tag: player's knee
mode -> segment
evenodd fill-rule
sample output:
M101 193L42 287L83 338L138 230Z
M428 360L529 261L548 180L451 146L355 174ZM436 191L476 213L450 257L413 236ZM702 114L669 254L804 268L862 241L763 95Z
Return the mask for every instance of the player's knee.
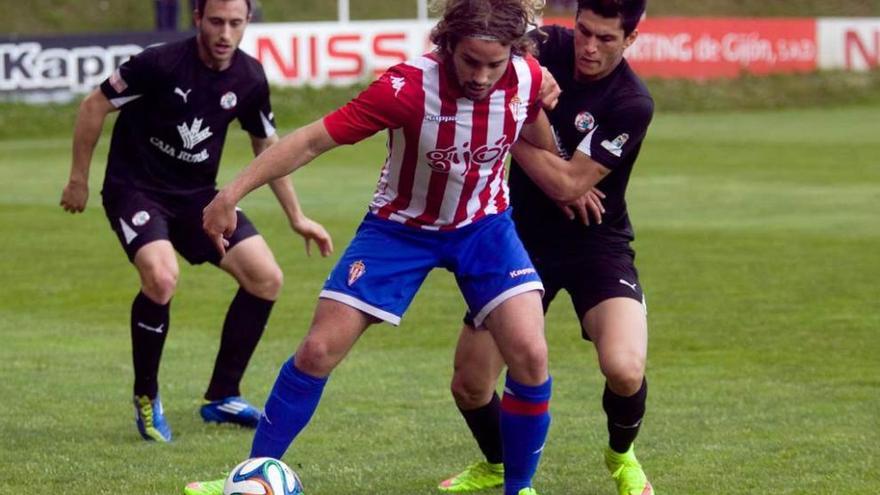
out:
M307 374L321 377L329 375L332 371L337 361L336 356L332 353L329 345L321 339L307 337L302 343L296 353L295 362L298 369Z
M542 383L546 380L548 373L548 363L546 343L541 342L527 346L523 346L514 356L508 364L509 372L516 380L524 384L531 385L538 385Z
M142 290L147 297L159 304L167 304L171 299L175 293L178 279L178 274L172 270L162 269L152 270L143 277L142 282Z
M640 360L631 360L628 362L620 363L603 371L611 389L616 393L623 396L629 396L638 392L642 384L644 377L644 362Z
M265 270L257 279L248 282L244 289L252 294L263 299L272 301L276 300L283 285L283 272L276 264L270 269Z
M453 376L450 388L457 406L465 410L475 409L488 403L491 399L494 389L491 383L487 386L482 380L473 380L461 375L457 374Z

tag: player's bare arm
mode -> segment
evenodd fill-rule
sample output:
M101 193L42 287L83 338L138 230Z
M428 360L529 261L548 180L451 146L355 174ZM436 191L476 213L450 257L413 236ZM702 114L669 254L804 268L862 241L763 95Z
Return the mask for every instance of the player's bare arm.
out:
M296 191L290 178L286 176L271 181L269 185L285 213L292 229L304 238L306 252L310 257L311 251L311 242L314 241L317 245L322 256L329 256L333 251L333 245L331 236L321 224L314 221L305 215L300 205ZM251 135L251 144L255 156L257 156L274 144L281 140L276 133L266 138L261 138Z
M557 201L565 203L576 201L587 193L611 171L580 151L575 151L571 159L567 161L547 149L541 148L531 143L542 143L549 130L549 122L543 111L534 122L523 127L522 136L511 149L511 153L526 173L548 196Z
M593 221L599 225L602 221L602 215L605 211L601 201L605 196L603 192L593 187L573 201L560 200L547 193L555 200L562 211L571 221L577 218L585 225L590 225L592 216ZM547 151L556 157L558 150L557 145L545 113L541 112L535 124L524 126L520 141L528 141L529 145ZM546 125L542 124L541 119L546 120ZM527 165L522 168L528 173Z
M203 211L203 227L221 254L225 254L224 236L229 236L234 232L237 223L235 207L240 200L251 191L273 180L286 176L328 150L338 146L327 131L322 120L318 120L289 134L257 156L251 164L247 167L229 184L223 188Z
M100 136L105 118L110 113L117 110L99 89L95 89L84 99L80 105L75 125L71 168L68 182L63 190L60 205L66 212L77 213L84 211L87 203L89 194L88 181L91 161L94 150Z

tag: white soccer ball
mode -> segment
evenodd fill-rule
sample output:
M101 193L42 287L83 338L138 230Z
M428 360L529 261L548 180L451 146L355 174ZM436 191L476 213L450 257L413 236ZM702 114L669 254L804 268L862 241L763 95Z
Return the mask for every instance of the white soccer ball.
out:
M268 457L261 457L246 460L235 467L226 480L223 495L303 495L302 483L296 473L280 460Z

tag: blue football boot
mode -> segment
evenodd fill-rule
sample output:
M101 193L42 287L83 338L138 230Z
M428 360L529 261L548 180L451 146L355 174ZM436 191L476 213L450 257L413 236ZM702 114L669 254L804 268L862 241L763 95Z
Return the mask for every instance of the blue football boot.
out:
M145 441L170 442L172 438L172 433L170 427L165 419L161 400L158 396L151 401L148 396L135 396L133 400L138 431Z
M205 422L226 423L232 423L251 428L256 428L260 419L261 411L256 408L239 396L232 396L220 400L212 401L207 401L200 407L200 414Z

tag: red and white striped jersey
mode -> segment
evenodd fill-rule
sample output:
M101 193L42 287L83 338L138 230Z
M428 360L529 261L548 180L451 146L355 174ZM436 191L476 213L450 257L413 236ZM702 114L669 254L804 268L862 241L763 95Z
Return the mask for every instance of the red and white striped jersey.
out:
M485 216L502 212L509 207L509 195L504 176L504 163L510 147L517 138L523 124L534 119L538 111L537 97L542 77L538 62L532 57L512 56L506 72L483 101L473 101L465 97L450 62L446 63L431 53L392 67L352 101L324 118L324 125L333 139L339 144L352 144L384 129L388 130L388 153L369 210L383 218L428 230L448 230L463 227Z

